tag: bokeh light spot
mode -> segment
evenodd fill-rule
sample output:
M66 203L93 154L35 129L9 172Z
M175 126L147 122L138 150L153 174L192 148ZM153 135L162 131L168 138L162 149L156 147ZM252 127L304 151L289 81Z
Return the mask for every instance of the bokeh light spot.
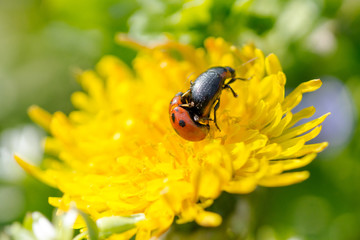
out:
M12 221L18 217L23 212L24 206L24 197L21 191L15 187L5 186L7 187L0 187L0 223L4 223Z
M321 234L326 228L330 220L331 215L330 211L330 207L328 203L325 199L318 197L309 195L311 196L306 196L299 198L295 204L294 203L295 208L294 217L294 227L300 235L304 236Z

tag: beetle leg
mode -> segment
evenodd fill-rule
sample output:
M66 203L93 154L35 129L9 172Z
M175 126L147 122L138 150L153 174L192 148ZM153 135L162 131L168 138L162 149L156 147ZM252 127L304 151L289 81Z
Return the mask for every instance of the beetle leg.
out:
M234 97L237 97L238 96L234 90L232 89L230 85L226 84L225 84L223 88L225 89L226 88L230 89Z
M215 125L220 132L221 130L217 124L216 116L216 112L220 105L220 99L218 99L217 102L214 107L214 121Z
M223 88L226 89L224 88L229 88L234 96L235 97L239 96L235 93L235 92L230 86L230 84L234 82L236 80L241 80L243 81L250 80L250 78L246 79L247 78L242 78L238 77L236 78L231 78L226 84L225 83Z
M238 79L236 78L232 78L228 81L229 82L224 85L228 85L232 83L236 80Z
M252 78L247 78L235 77L237 78L232 78L225 84L227 85L232 83L236 80L240 80L245 81L249 80Z

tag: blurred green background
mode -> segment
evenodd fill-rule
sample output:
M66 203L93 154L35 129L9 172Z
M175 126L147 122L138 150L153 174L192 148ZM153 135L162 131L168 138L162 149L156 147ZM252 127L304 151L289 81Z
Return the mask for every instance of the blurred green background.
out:
M16 152L35 164L40 164L42 156L41 139L47 134L32 123L27 116L27 108L34 103L51 112L62 111L68 114L72 109L69 98L73 91L80 89L73 76L76 69L92 68L104 54L116 55L129 64L136 54L133 50L117 45L114 40L115 33L125 32L135 39L146 42L162 40L167 33L182 42L200 46L207 36L219 36L238 46L252 41L267 54L273 52L279 57L288 80L287 87L288 92L303 81L318 78L323 79L323 87L314 94L306 94L300 108L314 104L317 109L317 116L330 111L332 115L324 122L322 134L314 141L329 141L331 146L306 168L312 173L310 179L300 184L282 188L258 188L254 193L244 196L235 196L224 193L211 208L224 216L224 222L219 228L205 229L192 223L173 227L167 235L167 239L321 239L360 239L360 193L360 144L357 114L360 104L360 0L255 0L251 1L235 0L197 0L191 1L169 0L139 0L135 1L117 0L90 1L86 0L71 1L67 0L0 0L0 228L15 221L21 221L27 211L40 211L50 218L53 210L47 202L47 197L61 195L58 191L50 188L28 176L15 164L12 155Z

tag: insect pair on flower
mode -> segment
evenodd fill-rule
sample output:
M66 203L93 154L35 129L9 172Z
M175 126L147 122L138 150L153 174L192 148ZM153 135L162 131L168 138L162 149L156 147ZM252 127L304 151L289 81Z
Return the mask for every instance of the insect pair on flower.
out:
M220 130L220 129L217 123L216 112L220 105L220 97L223 89L230 89L234 97L238 96L229 84L233 83L236 79L247 80L242 78L235 78L236 74L234 69L230 67L212 67L198 76L196 80L192 82L190 88L184 93L180 92L176 94L170 103L169 112L171 124L176 132L185 139L191 141L199 141L204 139L209 132L210 128L209 121L214 121L215 126ZM214 110L214 118L210 119L210 114L213 108Z

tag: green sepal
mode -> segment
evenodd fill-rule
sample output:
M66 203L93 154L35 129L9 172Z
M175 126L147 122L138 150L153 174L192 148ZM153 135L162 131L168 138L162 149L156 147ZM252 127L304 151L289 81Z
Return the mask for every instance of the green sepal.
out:
M78 211L80 215L81 215L85 222L87 226L87 230L88 238L90 240L98 240L99 238L99 232L98 228L96 224L88 215L83 212L79 210Z

